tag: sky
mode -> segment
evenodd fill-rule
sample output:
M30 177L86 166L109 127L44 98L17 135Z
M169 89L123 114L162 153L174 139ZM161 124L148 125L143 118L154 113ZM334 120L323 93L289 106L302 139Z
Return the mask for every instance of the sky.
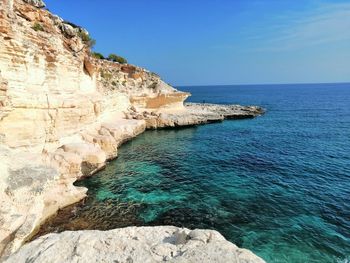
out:
M115 53L126 58L130 63L144 67L159 74L167 82L175 86L202 85L307 83L350 82L350 0L171 0L73 0L45 0L49 10L67 20L84 27L97 42L93 50L105 54Z

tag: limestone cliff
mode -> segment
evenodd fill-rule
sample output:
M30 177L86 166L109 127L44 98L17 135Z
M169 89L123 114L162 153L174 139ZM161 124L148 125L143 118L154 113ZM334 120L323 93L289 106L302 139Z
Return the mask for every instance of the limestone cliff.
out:
M19 0L3 0L0 15L1 19L0 30L0 75L6 81L0 81L1 85L0 93L1 111L5 112L0 120L0 142L11 147L34 148L39 152L45 150L50 150L60 145L60 140L74 134L84 126L88 126L104 115L114 112L126 111L130 105L130 100L137 101L140 106L156 108L179 102L177 106L181 106L187 95L179 92L163 82L157 75L140 68L130 65L123 65L91 58L89 48L80 37L82 32L88 34L83 28L75 28L58 17L45 10L35 7L43 4L31 5Z
M124 142L140 134L147 128L154 128L185 125L192 125L221 120L227 117L251 117L261 114L261 109L254 107L199 105L184 105L184 101L190 94L178 91L164 82L155 74L136 66L95 59L90 54L88 32L84 29L66 21L42 8L46 5L40 0L1 0L0 5L0 226L0 255L8 255L17 250L35 231L37 227L60 208L75 202L85 197L87 189L75 187L72 183L85 176L89 176L105 166L106 161L117 156L117 148Z

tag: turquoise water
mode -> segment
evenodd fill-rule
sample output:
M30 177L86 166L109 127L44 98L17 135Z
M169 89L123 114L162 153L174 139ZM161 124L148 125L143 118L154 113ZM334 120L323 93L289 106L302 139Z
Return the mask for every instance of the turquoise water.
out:
M269 262L350 262L350 85L304 85L181 87L193 93L192 101L202 102L251 104L263 106L268 111L265 115L252 120L229 121L186 129L151 131L120 147L119 158L96 176L78 183L89 188L89 196L84 205L76 206L68 224L66 219L54 224L57 229L107 229L132 225L174 225L192 228L209 228L218 230L229 240L242 247L249 249Z

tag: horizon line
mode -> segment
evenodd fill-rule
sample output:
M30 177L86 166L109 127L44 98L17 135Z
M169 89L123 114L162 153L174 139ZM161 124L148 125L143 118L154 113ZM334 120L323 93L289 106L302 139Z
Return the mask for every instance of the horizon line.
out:
M287 83L266 83L258 84L260 83L250 84L207 84L199 85L201 84L189 85L171 85L174 87L201 87L220 86L274 86L279 86L298 85L317 85L334 84L338 85L345 84L350 84L350 80L349 82L313 82Z

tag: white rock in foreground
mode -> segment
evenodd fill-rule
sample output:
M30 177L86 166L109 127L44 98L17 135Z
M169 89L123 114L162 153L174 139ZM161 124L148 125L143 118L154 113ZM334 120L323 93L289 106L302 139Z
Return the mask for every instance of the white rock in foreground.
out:
M169 226L161 226L159 227L131 227L106 231L85 231L65 232L58 234L50 234L42 237L24 246L16 253L9 258L5 262L9 263L13 262L17 263L24 262L98 262L126 262L130 263L165 262L204 262L260 263L265 262L248 250L239 248L226 240L223 236L216 231L210 230L191 230Z

